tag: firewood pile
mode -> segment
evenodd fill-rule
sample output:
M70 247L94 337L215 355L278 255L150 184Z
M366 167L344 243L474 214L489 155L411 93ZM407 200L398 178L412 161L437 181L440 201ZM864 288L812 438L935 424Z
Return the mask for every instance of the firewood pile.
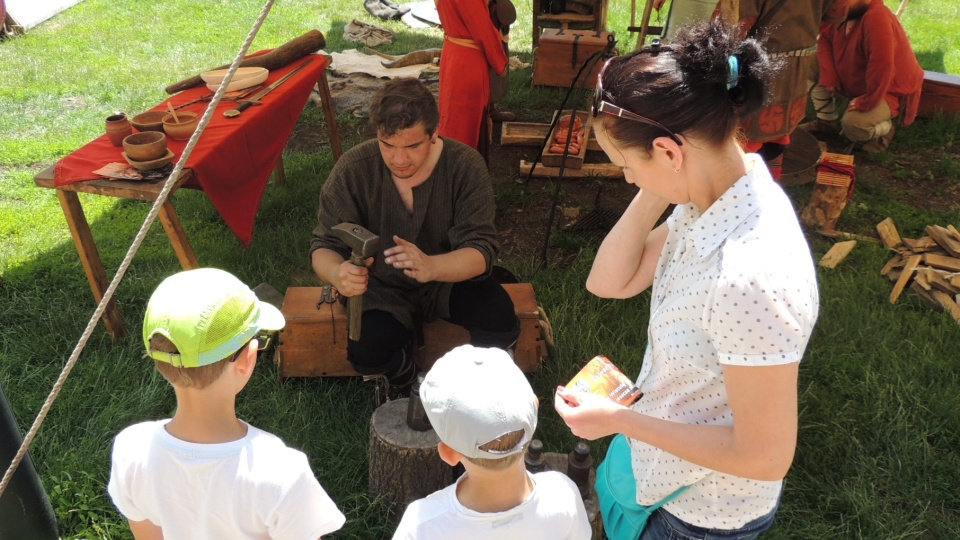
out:
M943 226L930 225L925 228L926 235L918 239L901 238L892 220L888 218L876 226L884 245L897 253L881 270L881 275L888 277L895 284L890 296L891 303L895 303L906 288L919 296L925 304L935 309L946 311L960 324L960 249L960 232L952 225Z

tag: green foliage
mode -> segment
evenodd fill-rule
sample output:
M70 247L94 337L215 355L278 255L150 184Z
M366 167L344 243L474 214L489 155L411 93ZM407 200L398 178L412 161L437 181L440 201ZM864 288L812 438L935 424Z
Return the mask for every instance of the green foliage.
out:
M163 86L231 60L263 5L260 0L142 2L131 0L86 0L21 36L0 43L0 137L0 380L25 432L40 409L93 310L90 292L54 192L33 187L33 174L102 133L104 114L117 109L136 113L164 99ZM955 367L960 327L945 314L931 311L907 293L895 306L888 302L891 283L877 274L891 254L862 242L837 270L820 270L822 311L801 372L799 442L778 522L768 538L960 538L960 457L960 382ZM111 440L120 429L135 422L169 416L175 407L172 390L143 358L139 324L146 299L162 278L180 269L161 228L153 227L116 295L129 335L113 344L100 325L91 338L30 450L67 538L130 538L128 527L106 496ZM278 384L270 356L262 359L238 403L239 415L307 453L316 475L349 518L338 538L387 538L392 531L383 502L369 497L367 486L368 421L375 407L373 388L357 379L304 379ZM548 360L530 379L542 403L538 433L548 451L567 452L577 440L552 410L553 390L595 354L605 353L627 373L638 373L645 348L649 294L626 300L601 300L583 289L596 250L592 242L562 231L551 236L551 260L542 268L534 252L499 262L533 284L553 326L556 343ZM251 247L244 251L203 193L181 189L173 202L202 265L227 269L252 285L266 281L278 289L315 284L306 254L320 187L333 165L328 148L300 142L320 140L320 111L308 106L284 155L287 184L267 187ZM315 27L325 33L328 52L357 47L342 40L343 26L355 17L397 32L387 54L441 45L437 30L412 31L398 22L373 21L358 2L290 0L276 3L251 50L274 47ZM960 164L953 148L960 134L960 122L937 117L898 132L890 152L864 158L905 183L935 175L947 186L960 182ZM840 225L844 230L867 231L891 215L903 235L917 238L930 223L960 225L955 212L934 212L863 173ZM903 19L924 68L960 74L960 37L953 31L960 7L956 2L912 1ZM81 199L109 277L114 273L148 209L143 203L82 195ZM545 122L562 89L529 87L530 69L511 73L512 87L503 105L525 120ZM514 173L494 179L499 212L531 212L537 201L553 200L552 182L517 183ZM511 33L511 52L531 62L530 1L517 2L518 22ZM622 31L629 22L629 3L611 3L608 27L619 32L621 50L632 50L633 40ZM344 116L339 123L347 148L367 136L363 121ZM810 185L788 190L797 209L809 199ZM814 257L822 256L832 244L812 236ZM603 456L607 440L593 442L594 460Z

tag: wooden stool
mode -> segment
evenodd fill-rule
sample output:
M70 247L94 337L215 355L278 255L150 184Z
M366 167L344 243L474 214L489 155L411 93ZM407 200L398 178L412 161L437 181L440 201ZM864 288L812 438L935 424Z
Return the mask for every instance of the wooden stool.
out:
M437 451L438 437L433 429L421 432L407 427L406 420L408 397L387 402L376 409L370 421L370 433L368 479L371 493L374 497L381 497L391 506L390 517L396 524L408 504L453 483L452 468L442 461Z

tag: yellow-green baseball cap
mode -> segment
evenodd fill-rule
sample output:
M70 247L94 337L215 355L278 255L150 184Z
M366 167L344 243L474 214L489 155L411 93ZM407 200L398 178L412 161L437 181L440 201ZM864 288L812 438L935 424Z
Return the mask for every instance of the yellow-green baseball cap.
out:
M233 353L262 331L276 331L284 328L285 320L280 311L272 305L259 300L251 289L230 273L213 267L180 272L165 279L152 294L145 312L142 333L148 357L180 367L198 367L215 363ZM150 339L158 333L170 340L180 353L173 353L151 350Z

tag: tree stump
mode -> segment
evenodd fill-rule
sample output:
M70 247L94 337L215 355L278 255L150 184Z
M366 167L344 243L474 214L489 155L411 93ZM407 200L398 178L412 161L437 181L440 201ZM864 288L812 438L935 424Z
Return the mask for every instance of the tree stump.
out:
M438 437L434 430L419 432L408 428L406 421L408 398L389 401L376 409L370 421L369 467L369 485L372 496L380 497L391 506L390 517L396 524L409 503L426 496L453 483L452 468L441 460L437 451Z
M586 510L587 516L591 524L594 540L600 540L606 538L603 530L602 517L599 510L599 505L596 490L595 492L596 472L595 466L590 470L589 477L589 491L583 502ZM568 460L568 455L562 453L546 452L542 454L546 470L551 470L560 472L566 475Z

